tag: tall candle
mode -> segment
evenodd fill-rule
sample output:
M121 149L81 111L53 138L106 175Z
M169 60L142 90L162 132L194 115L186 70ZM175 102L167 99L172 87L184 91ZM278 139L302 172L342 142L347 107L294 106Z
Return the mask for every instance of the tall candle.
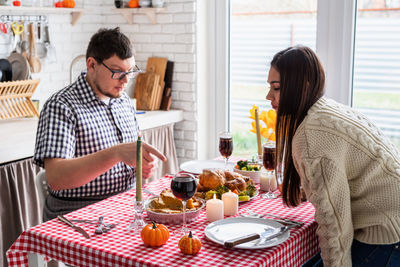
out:
M224 204L222 200L216 199L215 194L213 199L209 199L206 203L206 216L207 220L211 222L219 220L224 218Z
M260 156L262 156L262 152L261 139L261 135L259 121L258 108L255 108L255 116L256 130L257 138L258 154Z
M270 188L271 191L275 191L277 188L277 183L276 178L274 173L270 173L262 172L260 178L260 186L261 190L268 192Z
M142 143L141 136L139 136L137 142L137 148L136 146L137 151L136 160L136 201L142 201Z
M239 200L238 199L238 195L230 191L221 195L223 196L221 197L224 205L224 215L229 216L231 216L237 214L238 210L238 204Z

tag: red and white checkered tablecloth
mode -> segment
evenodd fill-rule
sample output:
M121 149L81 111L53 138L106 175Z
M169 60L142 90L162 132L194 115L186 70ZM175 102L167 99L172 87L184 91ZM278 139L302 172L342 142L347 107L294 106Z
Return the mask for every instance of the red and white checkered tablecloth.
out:
M166 244L158 248L152 248L144 245L139 234L135 234L126 230L133 218L133 201L135 197L134 189L65 215L70 219L97 219L100 214L105 215L105 222L109 223L120 222L118 226L106 234L96 235L94 231L96 226L82 223L75 223L87 231L91 235L91 239L86 239L79 233L57 219L49 221L31 228L22 233L7 252L7 258L10 266L28 266L28 253L37 253L52 259L76 266L198 266L300 266L318 251L318 240L315 232L317 226L313 218L314 214L314 209L311 203L307 202L296 208L288 208L283 205L281 199L265 199L258 197L248 202L239 205L239 215L247 208L259 213L270 213L304 222L304 227L291 229L289 239L283 243L274 247L254 250L236 249L228 249L207 239L204 233L204 229L208 224L205 209L201 211L199 217L193 222L188 225L202 241L202 248L197 255L183 255L178 248L179 237L172 235ZM157 194L170 186L170 175L144 186ZM171 232L181 225L167 225ZM144 198L151 197L143 192Z

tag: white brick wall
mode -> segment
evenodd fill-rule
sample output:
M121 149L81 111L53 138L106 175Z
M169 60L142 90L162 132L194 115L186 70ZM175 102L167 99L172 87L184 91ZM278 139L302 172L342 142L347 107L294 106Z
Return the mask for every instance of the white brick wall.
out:
M32 75L34 79L40 77L41 81L34 95L34 99L39 99L42 106L50 95L69 84L69 70L72 59L81 54L85 54L88 42L91 36L101 27L111 28L117 26L133 41L136 52L136 60L139 67L145 69L147 58L153 56L166 57L170 60L175 62L173 80L172 93L173 99L171 108L184 110L184 121L175 125L175 137L179 163L197 158L197 128L196 79L195 71L196 57L196 0L167 0L166 12L156 14L157 24L153 25L147 16L143 14L133 14L133 25L128 24L124 17L115 11L113 1L109 0L102 0L90 1L76 0L78 6L87 10L76 24L71 26L71 14L41 14L48 16L51 42L56 46L57 56L57 62L51 63L43 60L41 73ZM6 58L9 54L10 37L0 33L0 58ZM132 88L126 91L132 92Z

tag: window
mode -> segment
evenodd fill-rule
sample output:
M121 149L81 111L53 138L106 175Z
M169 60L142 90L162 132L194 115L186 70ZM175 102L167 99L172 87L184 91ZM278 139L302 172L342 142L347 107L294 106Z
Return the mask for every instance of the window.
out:
M353 106L366 115L375 122L378 127L382 129L386 136L390 137L395 145L400 148L400 1L394 1L382 0L378 1L358 0L357 5L358 12L357 13L355 38L354 61L354 73L352 97Z
M317 0L288 1L276 0L265 1L261 0L253 1L245 1L231 0L230 29L230 127L235 142L234 155L248 157L255 156L257 152L256 134L250 132L251 126L251 120L249 116L249 111L255 103L262 110L267 110L271 108L269 101L265 99L267 92L267 79L270 61L275 53L292 45L301 44L309 46L315 50L316 46L316 20Z
M326 72L326 95L341 103L353 106L365 114L379 126L400 148L400 0L334 0L272 1L253 0L249 1L227 0L217 2L229 3L230 8L216 10L215 16L218 17L222 13L227 22L217 24L217 30L223 28L228 32L229 42L223 34L215 34L215 46L216 61L224 59L230 68L225 69L226 76L218 73L216 81L229 77L229 82L225 83L226 87L216 86L215 90L216 116L221 126L223 121L230 123L225 123L234 134L234 155L250 157L256 154L256 137L250 130L249 110L254 103L263 110L271 108L266 100L266 83L271 57L278 51L294 44L303 44L315 49L323 64ZM222 42L229 52L227 58L220 58L226 55L221 47ZM229 91L222 99L221 89ZM217 103L224 103L228 98L228 108ZM221 64L215 64L216 68L220 68ZM218 146L214 140L213 148ZM219 154L214 150L214 156Z

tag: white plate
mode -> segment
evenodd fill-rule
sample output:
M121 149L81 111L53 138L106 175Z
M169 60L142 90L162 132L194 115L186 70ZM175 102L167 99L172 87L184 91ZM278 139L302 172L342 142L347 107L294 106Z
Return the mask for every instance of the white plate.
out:
M206 227L205 232L206 237L216 243L223 245L225 241L255 233L259 234L263 232L267 229L271 231L271 235L278 232L283 225L273 220L257 218L228 218L211 223ZM257 249L266 248L270 247L275 246L284 242L289 238L290 233L288 231L277 237L267 241L263 241L263 239L254 240L252 241L235 246L234 248L249 249Z
M195 160L191 161L185 162L180 165L180 169L186 172L192 173L195 174L201 174L204 168L205 169L225 169L225 163L224 161L212 160ZM235 164L231 162L228 162L227 167L227 169L232 171Z

